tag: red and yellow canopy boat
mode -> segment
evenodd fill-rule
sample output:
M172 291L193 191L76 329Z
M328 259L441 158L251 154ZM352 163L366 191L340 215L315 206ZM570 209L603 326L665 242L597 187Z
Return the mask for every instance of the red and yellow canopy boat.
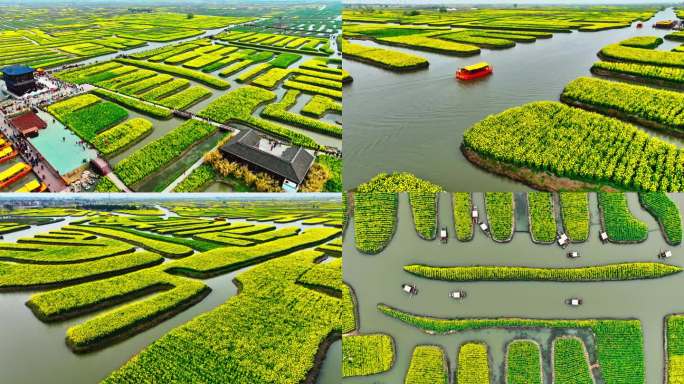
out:
M456 78L460 80L466 80L464 81L485 77L492 74L493 70L492 66L485 62L478 63L460 68L456 74Z
M0 163L1 163L5 162L17 156L18 152L15 150L9 145L4 145L0 144Z
M47 188L46 184L39 181L35 179L27 183L16 191L17 192L44 192Z
M10 185L17 181L30 172L32 168L27 164L22 162L15 164L0 173L0 188L5 188Z

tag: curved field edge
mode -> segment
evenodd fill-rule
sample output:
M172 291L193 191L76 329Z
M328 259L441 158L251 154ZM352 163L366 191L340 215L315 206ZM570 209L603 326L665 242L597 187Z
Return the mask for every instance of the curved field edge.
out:
M557 234L557 229L555 205L553 195L547 192L528 192L526 195L528 208L527 212L531 239L534 243L545 244L551 244L555 242Z
M671 245L680 245L682 238L682 230L681 215L678 207L665 193L659 192L651 192L647 193L639 193L639 202L642 207L654 217L658 223L662 234L667 243Z
M437 234L438 220L438 208L439 194L428 192L408 192L410 210L416 232L419 237L425 240L434 240Z
M679 191L682 187L681 164L677 161L681 149L630 124L592 112L570 107L558 102L535 102L512 108L486 118L467 129L464 135L463 148L476 152L477 156L472 156L464 151L469 160L493 171L530 184L544 190L597 190L601 184L607 186L600 189L611 189ZM495 162L481 164L478 158L491 159ZM531 170L530 174L523 174L526 169ZM545 145L551 141L556 145Z
M506 376L506 384L541 384L544 382L543 365L543 358L540 345L536 340L523 338L519 338L513 340L506 345L504 372Z
M567 235L572 242L584 242L589 238L591 217L589 207L589 195L585 192L560 192L558 195L559 208L562 225Z
M395 358L395 344L392 336L384 333L375 333L371 334L347 335L342 337L342 377L367 376L385 372L391 369L394 364Z
M440 267L414 264L405 266L404 270L414 275L430 279L449 281L545 281L568 282L613 281L648 279L655 279L678 273L682 271L680 267L661 263L645 262L636 262L584 267L566 268L541 268L510 266L468 266Z
M676 384L681 382L684 378L684 314L678 313L666 315L664 319L664 351L665 375L664 382L668 384Z
M634 216L628 204L627 195L623 193L610 193L600 192L597 194L598 200L599 216L601 224L601 228L606 232L609 241L622 244L629 243L637 243L645 241L648 237L648 226L643 222Z
M101 309L105 309L150 294L156 295L98 315L81 324L69 328L67 332L67 344L76 352L87 352L102 348L135 335L195 304L208 293L207 287L199 281L185 277L206 278L295 252L300 249L314 247L340 235L340 230L336 228L311 228L295 241L285 238L253 246L250 253L244 249L227 247L194 255L188 258L169 263L135 274L90 283L86 286L81 285L33 295L27 304L40 319L47 322L72 318ZM138 281L131 286L125 285L118 290L122 282L131 280L134 275ZM316 252L317 260L325 254ZM185 276L179 277L173 275L181 274Z
M407 384L449 384L449 371L450 373L449 363L444 349L438 345L424 345L416 345L413 350L409 366L406 373L404 383Z
M515 200L513 192L485 192L484 196L487 221L490 227L489 231L491 239L497 242L504 243L510 242L515 232Z
M557 338L553 341L551 354L552 360L552 382L557 383L567 383L571 382L579 384L595 384L595 378L591 367L589 355L584 342L577 336L566 335Z
M492 318L441 318L417 315L380 303L376 308L382 313L429 334L449 334L467 330L490 329L540 329L544 328L559 329L589 329L595 336L597 352L597 360L600 365L605 384L637 384L645 382L643 338L640 320L636 319L611 319L607 318L567 320L514 318L510 317Z
M354 226L355 234L355 244L357 249L362 252L368 254L376 254L382 252L394 236L397 227L398 219L398 209L399 199L397 193L386 193L374 192L372 193L356 193L350 201L353 205Z
M258 265L237 277L238 294L216 308L173 330L146 348L103 381L103 383L122 383L137 382L136 378L153 377L160 382L228 382L237 384L268 383L302 383L313 384L328 346L339 336L341 310L340 299L310 289L295 283L299 276L314 267L323 254L315 251L302 251ZM283 335L287 335L288 343L283 341ZM252 356L247 362L243 356Z
M472 196L470 192L454 192L451 199L454 222L455 237L460 241L471 241L474 235L474 220L471 215L472 209L473 209Z
M176 302L173 306L152 314L149 318L143 318L127 325L116 332L109 334L105 334L92 340L81 342L74 339L67 333L66 344L74 353L84 353L99 350L125 340L135 335L151 328L175 316L198 303L211 293L211 287L205 286L193 294ZM122 297L122 302L136 297L136 295ZM111 305L110 301L107 305Z
M503 176L522 183L532 188L543 191L557 192L564 191L596 190L615 191L620 190L614 186L595 182L583 181L565 177L561 177L547 171L536 170L529 167L515 165L489 158L462 144L460 148L465 158L473 164L485 170L498 175Z
M44 278L39 281L14 281L11 274L4 271L0 279L0 292L14 292L32 290L39 290L59 288L117 276L126 274L161 264L165 260L160 256L153 255L149 259L127 265L124 261L118 260L116 262L126 265L122 268L114 268L100 269L96 266L102 262L108 263L117 255L107 259L107 257L84 263L92 270L80 274L70 275L62 278L62 273L65 269L70 270L77 264L58 264L54 265L46 264L29 264L31 263L18 264L19 267L29 265L32 269L33 277L36 274L35 269L37 267L43 269L44 273L53 277L49 279L45 279L45 275L38 274ZM125 253L118 256L139 256L135 253ZM27 268L26 273L30 273Z

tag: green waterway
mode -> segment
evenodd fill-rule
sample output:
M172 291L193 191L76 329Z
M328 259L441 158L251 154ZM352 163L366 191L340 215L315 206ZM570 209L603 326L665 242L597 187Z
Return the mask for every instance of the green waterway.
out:
M31 142L36 148L55 169L62 175L66 174L87 163L92 159L97 157L97 152L92 149L84 149L79 143L81 140L77 135L67 128L58 120L48 113L43 111L39 111L38 116L47 123L47 128L40 130L38 136L30 139Z
M667 263L684 267L684 251L681 246L673 247L666 244L655 220L639 206L637 194L629 193L628 198L629 206L634 215L649 225L649 238L643 243L626 245L602 244L598 238L600 228L596 195L590 195L591 229L589 241L563 249L555 245L541 245L532 243L526 224L526 209L516 209L516 231L510 243L495 243L477 228L472 242L460 242L455 239L450 195L442 194L439 203L439 227L447 226L451 237L448 244L420 239L415 231L406 194L400 196L398 226L394 238L382 253L375 255L365 255L356 250L353 243L354 223L350 223L344 243L344 280L355 289L359 305L361 333L386 332L394 337L397 353L394 367L386 373L360 378L346 378L343 383L402 383L408 367L412 350L417 344L440 344L446 351L453 371L459 345L468 341L483 341L487 343L492 357L494 382L502 383L505 345L516 337L524 336L537 340L541 345L548 372L552 334L549 330L520 332L505 330L468 331L450 335L429 335L399 321L381 314L376 307L379 302L412 313L448 318L471 317L512 317L561 319L596 318L639 318L644 332L646 367L646 384L663 382L663 319L667 314L684 312L684 297L680 294L684 282L684 274L677 274L660 279L636 281L584 283L526 282L472 282L464 283L429 280L412 275L402 270L405 265L419 263L440 266L473 265L518 265L534 267L572 267L633 261L658 262L657 255L662 249L671 249L674 255ZM419 291L417 296L409 297L400 290L403 283L415 283ZM467 292L467 298L459 302L448 297L449 292L460 288ZM584 298L582 307L569 307L563 301L572 297ZM482 212L485 197L480 193L474 193L474 203ZM684 206L684 194L670 195L682 210ZM568 259L565 252L574 251L580 252L580 259ZM581 330L578 335L591 344L591 337ZM545 383L551 383L548 374Z

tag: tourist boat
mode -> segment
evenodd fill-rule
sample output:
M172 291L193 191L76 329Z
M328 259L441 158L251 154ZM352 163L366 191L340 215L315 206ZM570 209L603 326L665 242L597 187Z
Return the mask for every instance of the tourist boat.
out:
M670 250L666 250L662 251L662 249L658 256L660 258L668 258L672 257L672 252Z
M415 295L419 292L418 291L417 287L413 284L408 284L404 283L406 284L402 284L402 289L403 291L411 296Z
M7 161L12 159L18 155L18 152L15 150L10 146L0 146L0 163L3 163Z
M32 168L28 165L22 162L20 162L12 166L4 171L0 172L0 189L5 188L20 179L31 171Z
M31 181L27 183L16 191L17 192L44 192L47 188L46 184L34 179L34 180Z
M462 299L466 298L467 295L465 291L461 290L457 290L449 293L449 297L456 300L462 300Z
M443 243L447 243L448 241L448 232L446 227L442 227L442 228L440 231L440 241Z
M471 65L460 68L456 74L457 79L466 81L475 79L485 77L493 73L493 69L487 62L481 62L476 64Z
M566 300L566 304L574 307L582 305L583 301L581 298L570 298Z
M662 21L657 21L654 25L653 23L653 28L664 29L671 29L676 26L676 22L673 20L660 20Z
M478 210L476 206L473 206L473 208L471 212L471 217L474 223L477 223L479 219L479 214Z
M483 222L479 224L479 226L483 232L487 233L489 229L488 225L485 223Z
M569 239L566 234L562 233L558 236L558 237L557 241L559 246L564 247L568 245L569 243Z
M567 255L568 258L579 258L579 253L576 251L570 251L572 252L568 252Z
M604 243L608 241L608 236L606 232L605 231L601 231L599 237L600 235L600 240Z

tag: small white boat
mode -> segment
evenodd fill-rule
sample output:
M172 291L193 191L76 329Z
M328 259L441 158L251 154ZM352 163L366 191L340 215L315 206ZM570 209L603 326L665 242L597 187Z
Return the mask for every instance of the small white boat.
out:
M608 236L606 232L605 231L601 231L603 232L600 232L600 240L605 243L606 242L608 241Z
M411 296L416 295L418 292L417 288L415 285L411 284L402 284L402 289L403 291Z
M443 243L447 243L448 241L448 232L446 227L443 227L440 231L440 241Z
M471 216L474 222L477 222L479 218L479 214L478 210L476 206L473 206L473 208L471 212Z
M568 252L567 255L568 258L579 258L579 253L576 251L570 251L572 252Z
M453 299L458 300L464 299L467 295L465 291L460 290L456 290L449 293L449 297Z
M661 251L658 256L660 258L668 258L672 257L672 252L669 250L663 250L665 251Z
M487 224L483 222L479 224L480 229L486 233L488 232L489 228Z
M557 241L559 245L559 246L564 247L568 245L569 243L569 239L566 234L562 233L558 236L558 237Z
M583 301L581 298L570 298L566 300L566 304L570 306L576 307L582 305Z

